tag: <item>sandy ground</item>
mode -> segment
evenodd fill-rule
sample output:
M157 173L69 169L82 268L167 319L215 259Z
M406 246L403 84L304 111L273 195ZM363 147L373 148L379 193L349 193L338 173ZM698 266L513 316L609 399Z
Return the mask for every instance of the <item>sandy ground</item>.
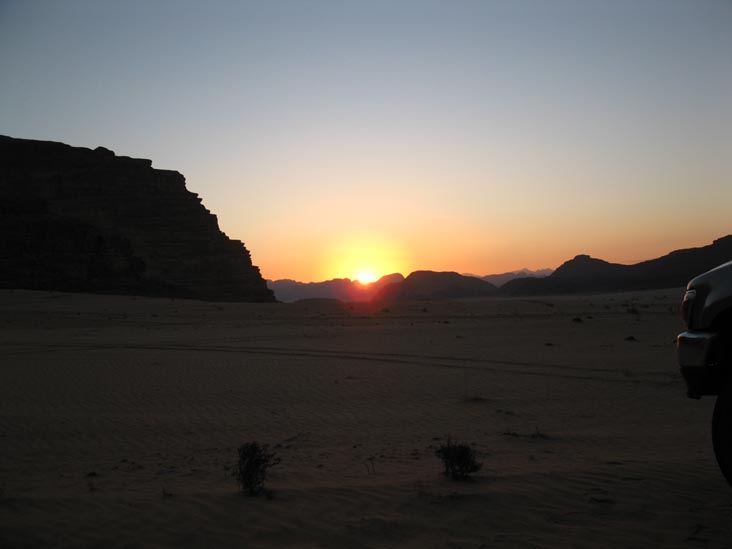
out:
M681 329L678 308L682 290L596 296L411 303L380 310L323 302L259 305L9 291L0 294L0 547L44 546L437 547L723 547L732 544L732 492L715 466L709 431L713 399L688 400L675 364L674 337ZM268 443L283 461L268 476L272 499L241 496L230 473L239 444L252 440ZM449 436L474 445L484 466L471 482L446 480L433 450Z

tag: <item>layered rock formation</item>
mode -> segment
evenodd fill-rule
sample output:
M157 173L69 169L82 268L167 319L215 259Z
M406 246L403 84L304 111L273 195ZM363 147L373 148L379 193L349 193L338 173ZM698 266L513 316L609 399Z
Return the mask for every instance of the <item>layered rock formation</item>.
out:
M178 172L153 169L149 160L120 157L101 147L94 150L73 147L60 143L0 137L0 287L187 297L210 300L247 301L274 301L273 295L250 258L250 254L240 241L231 240L219 230L217 218L202 205L199 197L186 189L184 177Z

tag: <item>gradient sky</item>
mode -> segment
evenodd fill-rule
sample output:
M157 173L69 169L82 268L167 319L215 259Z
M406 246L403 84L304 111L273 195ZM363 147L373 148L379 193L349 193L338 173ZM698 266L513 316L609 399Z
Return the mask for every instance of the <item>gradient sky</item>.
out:
M427 269L487 274L520 268L553 267L581 252L616 262L635 262L732 233L732 0L542 1L295 1L291 2L0 0L0 133L17 137L63 141L76 146L106 146L119 154L153 159L155 167L180 170L230 237L243 240L266 278L293 278L305 281Z

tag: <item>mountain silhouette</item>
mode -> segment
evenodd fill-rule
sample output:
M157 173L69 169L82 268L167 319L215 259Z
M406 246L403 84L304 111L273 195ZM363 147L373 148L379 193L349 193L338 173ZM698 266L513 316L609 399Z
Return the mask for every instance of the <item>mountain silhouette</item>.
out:
M691 278L732 259L732 234L713 241L709 246L678 250L661 257L631 265L626 265L611 263L585 255L579 255L563 264L549 276L544 278L520 278L507 282L500 290L501 295L526 295L624 291L665 288L685 286Z
M365 285L348 279L337 279L314 283L302 283L289 280L267 281L279 300L287 302L301 299L332 298L344 301L359 301L392 302L399 301L485 297L495 295L511 296L516 295L564 294L609 292L665 288L683 286L694 276L732 259L732 234L716 240L709 246L674 251L662 257L630 265L612 263L583 254L565 262L553 272L549 269L534 271L524 270L480 277L449 272L415 271L405 278L399 274L388 275L373 283ZM500 288L489 280L504 281Z
M544 269L532 270L524 268L524 269L497 274L486 275L478 277L499 287L512 280L518 278L542 278L551 275L553 271L552 269Z
M414 300L465 298L487 297L496 294L498 290L495 285L475 277L461 275L454 272L415 271L402 281L384 286L374 297L374 301L387 302Z
M305 299L336 299L349 302L370 301L377 292L386 285L401 282L405 278L399 272L382 277L373 283L363 284L357 281L353 281L347 278L330 280L319 282L304 283L288 279L284 279L272 281L268 280L267 285L274 293L277 300L284 302L293 302Z

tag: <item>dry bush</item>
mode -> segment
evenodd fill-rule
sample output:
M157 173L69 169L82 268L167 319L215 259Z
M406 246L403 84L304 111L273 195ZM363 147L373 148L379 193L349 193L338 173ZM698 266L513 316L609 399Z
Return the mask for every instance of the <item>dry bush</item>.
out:
M267 444L260 446L258 442L254 441L243 444L238 449L239 456L238 465L233 474L242 491L251 496L256 496L263 492L263 487L268 469L280 463L280 458L276 457L275 453L269 453Z
M459 480L469 478L471 474L477 472L482 467L482 463L476 461L474 450L468 444L458 443L448 439L446 444L441 445L435 452L437 456L441 459L445 468L444 474L453 480Z

